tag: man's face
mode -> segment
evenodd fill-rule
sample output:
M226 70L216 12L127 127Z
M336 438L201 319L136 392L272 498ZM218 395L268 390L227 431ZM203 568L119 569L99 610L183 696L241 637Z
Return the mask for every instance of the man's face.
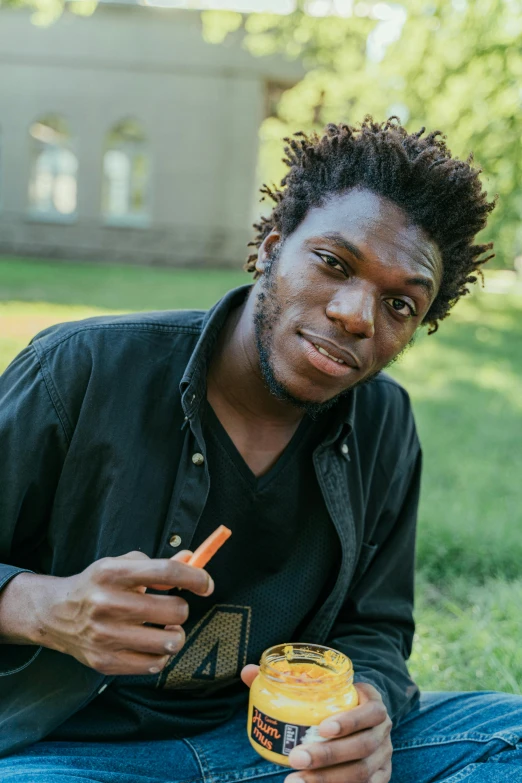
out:
M354 189L330 199L324 206L311 208L298 228L281 244L275 231L261 245L257 267L263 273L252 293L257 296L255 318L256 336L263 374L270 389L277 396L299 405L313 413L327 408L343 392L367 380L387 365L408 345L435 297L442 277L442 262L438 248L421 227L411 224L404 211L392 202L367 190Z

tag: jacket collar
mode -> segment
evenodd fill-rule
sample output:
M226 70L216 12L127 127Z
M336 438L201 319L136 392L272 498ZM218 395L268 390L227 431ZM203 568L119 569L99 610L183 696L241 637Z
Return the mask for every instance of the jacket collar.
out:
M205 314L202 331L187 366L180 384L181 402L186 417L190 419L198 410L201 402L206 392L206 381L210 358L219 333L223 327L230 311L244 302L253 285L245 285L230 291L221 299Z
M206 379L211 355L218 336L226 321L227 317L231 310L241 305L249 294L253 286L249 284L231 290L221 299L205 314L202 331L188 364L180 384L181 401L185 416L189 419L196 414L206 391ZM352 432L355 413L356 389L339 401L334 426L322 445L329 445L340 437L346 437Z

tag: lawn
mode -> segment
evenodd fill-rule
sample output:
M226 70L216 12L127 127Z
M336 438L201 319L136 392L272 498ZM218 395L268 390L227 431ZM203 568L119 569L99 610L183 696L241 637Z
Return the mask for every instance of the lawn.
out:
M522 599L522 448L522 293L478 293L459 303L451 317L442 324L438 333L429 337L423 332L414 346L390 372L404 384L411 394L424 452L425 464L422 499L419 517L417 613L418 630L411 667L420 685L429 689L503 689L520 693L522 680L522 652L520 618ZM0 259L0 371L37 331L52 323L91 316L100 313L168 308L207 307L230 288L250 280L242 271L173 270L150 268L52 263L17 259Z

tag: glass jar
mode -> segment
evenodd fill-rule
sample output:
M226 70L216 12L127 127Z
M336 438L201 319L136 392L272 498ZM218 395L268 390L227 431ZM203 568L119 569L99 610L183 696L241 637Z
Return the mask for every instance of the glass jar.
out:
M299 744L323 741L316 728L323 720L336 714L358 706L358 695L353 683L353 668L349 657L331 648L313 644L298 643L277 645L267 649L261 657L259 673L252 684L250 691L247 731L252 746L266 760L289 767L288 756L293 748Z

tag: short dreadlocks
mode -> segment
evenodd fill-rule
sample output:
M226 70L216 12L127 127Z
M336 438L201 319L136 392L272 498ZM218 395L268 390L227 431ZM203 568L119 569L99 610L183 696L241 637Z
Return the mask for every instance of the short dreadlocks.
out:
M342 124L328 124L323 136L299 132L284 140L287 144L283 161L290 168L278 187L263 186L260 191L275 202L272 213L253 226L258 234L249 245L258 248L274 227L285 239L297 228L310 208L325 203L332 195L357 187L364 187L393 201L403 209L414 223L422 227L437 244L443 260L443 275L439 292L422 322L430 325L429 333L437 330L439 321L445 318L458 299L469 292L467 284L476 282L477 275L482 276L480 266L494 256L483 254L492 249L492 244L473 244L474 236L486 226L487 217L494 207L495 201L489 202L479 180L480 170L472 167L472 155L465 162L452 157L441 131L434 131L424 136L425 128L409 135L396 116L378 124L368 115L358 127ZM249 256L245 268L257 278L260 274L255 270L256 252Z

